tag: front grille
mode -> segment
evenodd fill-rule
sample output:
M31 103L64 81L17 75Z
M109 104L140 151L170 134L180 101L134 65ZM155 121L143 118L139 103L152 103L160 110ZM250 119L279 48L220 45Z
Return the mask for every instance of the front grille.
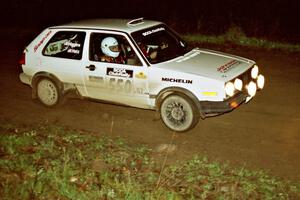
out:
M243 85L245 86L246 85L252 80L251 75L251 69L253 68L251 68L249 69L238 77L240 79L243 81Z

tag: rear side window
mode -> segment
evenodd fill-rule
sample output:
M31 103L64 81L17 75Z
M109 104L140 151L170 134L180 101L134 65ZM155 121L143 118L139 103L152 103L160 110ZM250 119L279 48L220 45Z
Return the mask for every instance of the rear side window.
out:
M47 56L63 58L80 60L82 57L82 53L85 36L85 32L69 31L61 31L59 32L58 32L52 37L43 50L43 55Z

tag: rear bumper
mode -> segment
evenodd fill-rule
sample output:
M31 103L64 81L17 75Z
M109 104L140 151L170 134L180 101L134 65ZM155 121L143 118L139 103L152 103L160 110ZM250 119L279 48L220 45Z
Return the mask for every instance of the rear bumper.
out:
M201 112L205 117L217 115L232 111L232 110L236 108L240 105L245 102L248 96L248 95L241 92L234 96L224 101L220 101L216 102L212 101L202 101L200 102L201 108Z
M25 84L31 85L31 81L32 77L28 75L27 75L24 73L20 73L19 76L20 81Z

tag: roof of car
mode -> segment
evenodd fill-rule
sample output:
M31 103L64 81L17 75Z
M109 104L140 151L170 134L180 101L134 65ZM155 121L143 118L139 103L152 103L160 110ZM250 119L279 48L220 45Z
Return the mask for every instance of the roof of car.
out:
M161 24L159 21L145 20L143 18L139 18L137 19L94 19L84 20L73 22L66 24L50 27L53 28L74 28L93 29L101 29L119 31L130 33L146 28Z

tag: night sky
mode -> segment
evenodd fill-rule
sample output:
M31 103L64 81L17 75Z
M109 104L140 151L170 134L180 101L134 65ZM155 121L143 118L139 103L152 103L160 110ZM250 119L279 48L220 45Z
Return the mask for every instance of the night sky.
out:
M118 0L109 0L105 1L101 0L54 0L50 1L40 0L10 0L9 2L1 6L2 11L0 15L3 20L4 27L15 27L19 29L29 28L41 29L50 26L87 18L133 18L142 17L149 19L164 21L180 33L197 33L218 35L226 32L230 26L236 26L241 27L244 33L248 36L252 36L270 39L280 41L286 41L294 43L300 43L300 27L299 23L300 15L300 8L297 4L297 0L269 0L256 1L242 0L197 0L193 1L189 0L182 1L158 0Z

